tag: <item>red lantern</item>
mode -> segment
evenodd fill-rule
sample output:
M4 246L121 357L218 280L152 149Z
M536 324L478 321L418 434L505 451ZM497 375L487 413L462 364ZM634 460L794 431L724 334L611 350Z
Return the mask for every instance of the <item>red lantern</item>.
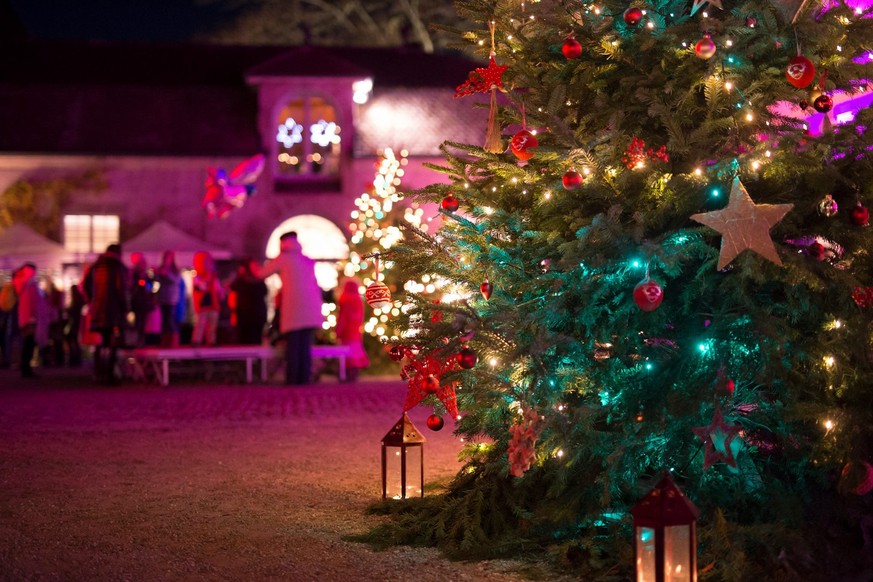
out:
M647 277L636 286L634 290L634 301L641 310L648 312L655 310L661 303L664 297L662 288L659 283Z
M519 160L528 161L535 153L529 150L538 146L538 140L529 130L521 130L512 137L510 144L510 149L512 152Z
M579 57L582 52L582 47L580 43L574 38L571 37L566 39L562 47L562 51L564 55L567 59L575 59Z
M478 359L476 353L467 346L464 346L457 355L457 361L461 368L470 369L476 365Z
M636 580L642 581L661 582L680 580L691 582L697 582L696 518L700 512L686 497L669 476L665 476L632 510L634 535L634 548L636 568Z
M444 424L444 420L441 416L436 414L432 414L427 418L426 422L429 429L433 431L439 431L443 428Z
M572 169L567 172L563 175L562 181L563 187L567 190L574 190L578 188L582 185L584 179L582 175L574 169Z
M852 210L850 214L850 219L852 223L857 226L867 226L869 222L869 210L863 206L859 201L858 203Z
M457 211L459 207L459 203L457 199L451 193L443 199L441 203L442 209L449 212L453 212Z
M800 88L805 88L813 81L815 74L815 67L811 60L803 56L799 55L790 60L786 72L786 78L789 83L795 87Z
M486 279L480 286L480 291L485 300L489 299L492 293L493 287L491 283Z
M712 57L716 51L716 46L709 34L705 34L703 38L695 45L695 52L696 56L702 59L706 60Z
M623 17L626 24L630 26L636 26L641 20L643 16L643 13L641 9L637 7L631 7L624 11Z

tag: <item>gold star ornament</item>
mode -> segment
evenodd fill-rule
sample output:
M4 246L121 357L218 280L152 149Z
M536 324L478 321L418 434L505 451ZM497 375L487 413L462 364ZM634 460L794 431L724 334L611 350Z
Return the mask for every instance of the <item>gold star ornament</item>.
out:
M722 235L722 241L717 269L722 270L744 250L751 250L777 265L782 263L769 232L793 208L794 204L755 204L737 176L732 185L728 205L720 210L692 215L691 219L717 231Z

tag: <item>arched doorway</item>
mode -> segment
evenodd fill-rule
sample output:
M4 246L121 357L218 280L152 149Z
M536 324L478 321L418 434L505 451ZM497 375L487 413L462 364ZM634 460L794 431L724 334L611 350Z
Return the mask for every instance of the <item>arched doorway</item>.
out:
M338 283L336 262L342 260L349 259L349 246L344 232L331 221L318 215L306 214L290 218L281 223L270 235L266 249L266 256L271 259L279 254L279 238L284 232L294 231L298 233L298 238L303 250L303 254L317 261L316 266L316 277L321 288L325 290L334 289Z

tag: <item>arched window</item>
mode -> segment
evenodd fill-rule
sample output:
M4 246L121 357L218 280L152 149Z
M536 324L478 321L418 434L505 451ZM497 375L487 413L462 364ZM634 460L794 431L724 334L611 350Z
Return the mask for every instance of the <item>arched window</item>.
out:
M279 239L282 234L291 231L297 232L304 255L317 261L315 270L319 285L324 290L336 288L338 281L336 261L348 259L349 255L349 246L345 235L342 230L329 220L317 215L308 214L295 216L284 221L272 232L267 244L265 256L271 258L279 255Z
M340 128L336 107L326 99L318 96L306 96L290 100L281 108L276 119L277 165L277 177L336 178L339 174L341 143Z

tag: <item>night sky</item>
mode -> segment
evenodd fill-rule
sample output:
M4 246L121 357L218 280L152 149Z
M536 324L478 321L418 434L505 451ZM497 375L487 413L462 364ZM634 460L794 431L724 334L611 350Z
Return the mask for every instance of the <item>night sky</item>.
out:
M0 0L10 4L29 33L35 39L52 40L163 41L167 42L188 40L197 34L202 33L234 16L223 11L214 4L204 6L193 0Z

